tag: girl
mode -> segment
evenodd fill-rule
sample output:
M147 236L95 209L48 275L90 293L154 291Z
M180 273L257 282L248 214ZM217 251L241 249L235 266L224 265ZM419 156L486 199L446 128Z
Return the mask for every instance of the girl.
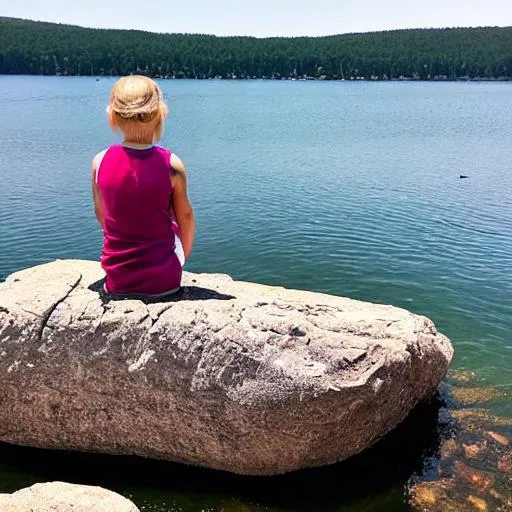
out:
M194 213L188 198L185 167L178 156L161 147L154 145L162 136L165 118L168 110L159 87L153 80L143 76L128 76L117 81L112 90L107 110L109 123L112 129L122 133L124 140L120 145L111 146L94 157L92 164L92 189L96 216L105 233L101 262L106 273L105 292L116 295L164 296L179 290L183 264L190 254L193 242L195 227Z

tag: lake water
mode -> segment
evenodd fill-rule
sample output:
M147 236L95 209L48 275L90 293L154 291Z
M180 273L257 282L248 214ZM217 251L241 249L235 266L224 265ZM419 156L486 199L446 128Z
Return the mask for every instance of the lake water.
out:
M474 370L487 385L512 387L512 83L459 83L215 81L161 81L171 111L163 143L182 157L189 170L190 195L197 215L197 240L187 270L227 273L239 279L332 293L369 301L394 304L431 317L456 346L454 367ZM102 236L91 209L90 162L94 154L117 140L105 122L105 107L114 79L0 76L0 279L19 269L58 258L99 259ZM241 481L225 479L217 492L205 480L218 482L212 473L186 472L197 483L184 482L174 464L151 466L170 473L175 484L134 484L123 492L139 497L146 510L247 510L278 510L403 511L403 477L352 496L350 505L332 495L318 497L317 505L285 506L271 495L259 504L257 491L237 502ZM3 468L0 453L0 492L31 482L35 452L7 454ZM512 405L504 403L499 412L511 417ZM285 489L292 504L294 480ZM332 469L327 480L337 477L342 470ZM310 481L326 474L313 472Z

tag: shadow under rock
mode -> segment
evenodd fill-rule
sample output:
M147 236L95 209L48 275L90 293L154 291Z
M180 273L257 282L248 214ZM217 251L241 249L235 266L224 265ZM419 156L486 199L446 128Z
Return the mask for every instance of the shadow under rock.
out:
M146 304L157 303L163 303L183 301L223 300L232 300L236 298L235 296L224 294L214 290L197 286L183 286L177 292L164 296L156 297L133 294L120 295L116 295L105 292L104 287L105 279L103 278L89 285L88 289L98 293L102 301L105 303L112 301L133 300L139 300Z

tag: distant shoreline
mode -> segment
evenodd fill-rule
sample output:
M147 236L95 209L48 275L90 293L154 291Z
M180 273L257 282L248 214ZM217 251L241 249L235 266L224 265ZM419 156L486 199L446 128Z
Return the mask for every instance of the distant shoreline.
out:
M424 79L420 78L403 77L395 78L371 78L361 77L339 78L305 77L301 78L253 77L184 77L153 75L146 75L155 80L202 81L265 81L316 82L417 82L443 82L447 83L460 82L512 82L512 77L488 78L471 78L467 77L447 78L428 78ZM21 73L0 73L0 76L6 76L47 77L74 78L78 77L100 79L119 78L127 75L88 75L66 74L43 74Z
M121 76L139 74L157 78L194 79L240 79L380 81L512 81L512 27L425 29L410 29L319 37L284 37L280 38L224 37L196 34L163 34L129 30L83 28L75 26L0 17L0 74L96 76Z

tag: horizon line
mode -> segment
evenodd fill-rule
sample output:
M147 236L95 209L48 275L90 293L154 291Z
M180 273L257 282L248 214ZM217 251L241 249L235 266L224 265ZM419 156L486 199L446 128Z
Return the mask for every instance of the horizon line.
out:
M373 34L389 32L421 30L427 31L432 30L452 30L465 29L512 28L512 25L496 25L474 26L453 26L431 27L418 27L398 28L375 30L347 32L334 34L314 35L294 35L290 36L284 35L255 36L238 34L222 35L210 33L190 32L160 32L146 29L132 28L98 27L80 25L72 23L41 20L8 16L0 16L0 19L23 21L73 27L91 30L102 30L133 31L159 35L176 35L203 36L223 38L238 38L267 39L324 38L341 36L356 35Z

